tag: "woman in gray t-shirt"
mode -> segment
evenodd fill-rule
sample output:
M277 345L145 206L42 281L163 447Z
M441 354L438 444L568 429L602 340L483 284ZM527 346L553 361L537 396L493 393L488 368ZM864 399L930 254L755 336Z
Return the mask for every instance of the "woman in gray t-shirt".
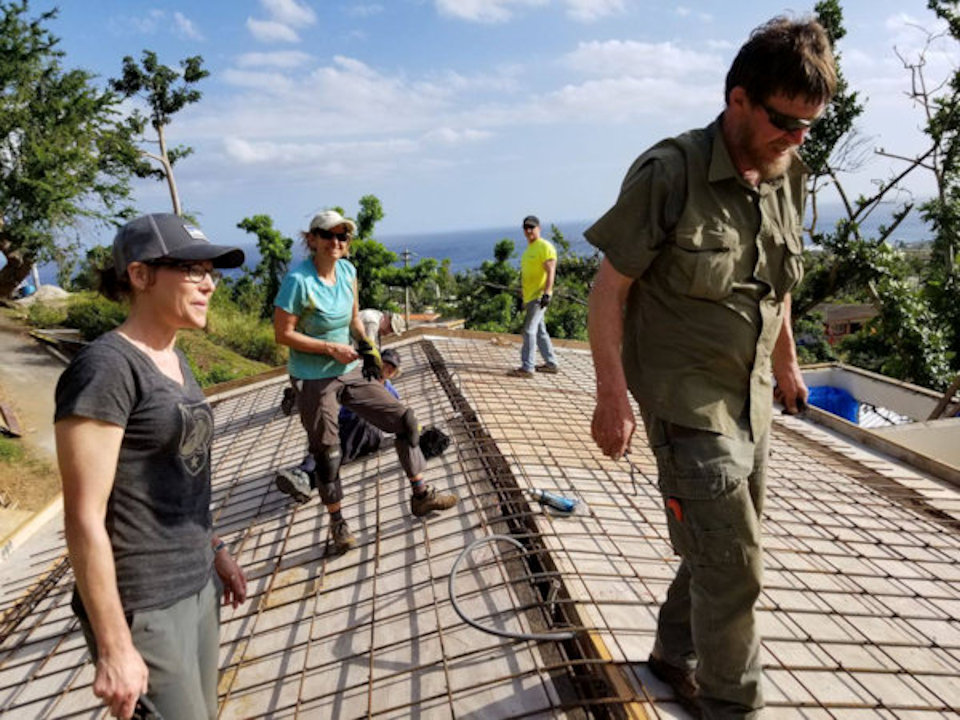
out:
M108 297L130 299L129 317L114 331L108 332L82 350L63 374L57 386L55 428L63 490L66 539L76 582L73 604L97 668L92 689L115 717L130 718L138 701L153 706L164 718L190 720L216 717L219 619L218 594L235 607L246 598L246 579L239 566L212 531L210 508L210 449L213 433L213 414L175 341L178 329L205 327L208 304L219 277L218 267L236 267L243 262L242 250L210 244L199 230L175 215L157 214L140 217L121 228L113 244L113 266L102 275L102 289Z

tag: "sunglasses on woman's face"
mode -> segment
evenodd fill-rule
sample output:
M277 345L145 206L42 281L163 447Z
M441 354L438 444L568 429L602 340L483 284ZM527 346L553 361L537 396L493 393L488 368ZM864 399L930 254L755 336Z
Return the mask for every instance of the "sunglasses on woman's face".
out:
M328 241L336 240L343 243L348 243L351 238L349 232L344 232L336 233L318 228L313 231L315 235L325 240L330 240Z

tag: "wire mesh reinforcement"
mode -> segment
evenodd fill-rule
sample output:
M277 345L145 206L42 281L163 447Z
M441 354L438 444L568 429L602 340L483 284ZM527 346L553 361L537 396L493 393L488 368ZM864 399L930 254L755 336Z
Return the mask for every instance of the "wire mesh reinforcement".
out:
M215 401L214 512L216 526L248 571L251 599L237 610L223 609L219 716L223 718L310 717L449 718L676 716L672 694L645 669L659 606L676 566L664 524L653 457L640 438L634 440L635 485L626 463L602 458L589 437L593 377L588 352L559 348L560 375L513 380L502 373L516 364L517 345L440 337L403 345L404 373L397 386L423 423L443 426L454 440L448 453L427 465L428 482L461 495L458 508L422 522L409 516L407 483L389 444L378 453L344 467L345 514L359 540L356 550L337 557L327 542L328 522L316 500L299 507L272 487L276 470L299 463L306 445L298 419L279 412L282 378L238 391ZM790 419L776 418L764 516L766 579L759 606L767 703L776 715L841 717L856 713L882 717L949 716L960 706L960 552L956 520L960 507L956 490ZM62 533L56 527L23 545L16 574L1 566L0 716L7 717L104 717L90 689L92 670L68 603L72 580L64 562ZM579 641L534 643L494 638L464 625L449 602L445 584L457 555L474 539L504 532L525 546L523 553L477 552L457 577L461 603L483 624L521 632L577 628ZM551 489L584 501L586 514L553 518L526 503L523 491L532 487Z

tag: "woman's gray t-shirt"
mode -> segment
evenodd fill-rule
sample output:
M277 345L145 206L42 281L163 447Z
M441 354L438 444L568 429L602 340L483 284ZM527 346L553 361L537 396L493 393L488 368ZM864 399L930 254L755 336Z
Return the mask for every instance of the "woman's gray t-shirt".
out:
M148 356L115 332L108 332L82 350L63 373L57 385L55 421L74 415L104 421L125 428L116 473L107 506L106 525L114 555L119 593L125 612L166 607L201 590L208 580L212 569L210 493L210 450L213 434L213 414L183 355L177 350L185 381L183 387L162 373Z

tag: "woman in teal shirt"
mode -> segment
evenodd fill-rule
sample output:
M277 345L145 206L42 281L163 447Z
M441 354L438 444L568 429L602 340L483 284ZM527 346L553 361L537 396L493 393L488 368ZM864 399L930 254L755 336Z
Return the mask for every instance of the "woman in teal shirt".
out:
M378 381L383 367L376 344L366 336L360 321L356 269L348 260L349 244L356 229L355 223L332 209L316 214L303 238L311 255L288 272L275 299L274 325L277 342L290 348L289 371L299 386L298 399L301 421L308 438L308 449L316 464L313 473L300 467L281 471L276 478L277 487L302 503L308 501L315 486L330 515L332 541L337 552L347 552L356 542L341 512L343 494L339 475L340 459L338 416L341 404L383 431L395 434L398 458L411 484L411 512L418 517L451 507L459 501L455 495L438 493L423 481L424 458L418 446L420 428L413 411L391 395ZM350 344L352 335L358 341L357 350Z

